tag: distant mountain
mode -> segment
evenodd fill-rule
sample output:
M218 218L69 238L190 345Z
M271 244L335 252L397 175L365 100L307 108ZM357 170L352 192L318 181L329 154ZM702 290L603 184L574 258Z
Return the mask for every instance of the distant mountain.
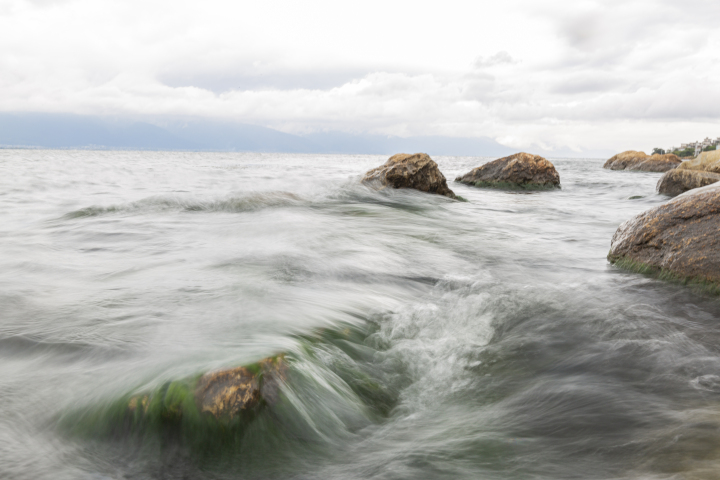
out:
M425 152L431 155L485 156L499 156L515 153L514 149L502 145L487 137L471 138L461 138L437 136L394 137L336 132L316 133L302 136L289 134L264 127L239 123L200 119L155 119L143 122L123 119L63 114L25 113L0 113L0 147L72 148L175 150L277 152L302 153L391 154L401 152Z
M168 149L195 149L196 145L157 126L148 123L111 120L96 117L62 114L48 114L26 113L16 114L0 113L0 145L8 146L58 148L98 148L147 149L157 150Z
M502 156L516 153L517 150L502 145L487 137L469 138L434 136L394 137L375 135L355 135L338 132L327 132L325 133L316 133L303 136L315 144L323 146L328 153L389 154L403 152L407 153L422 152L432 155L471 156Z

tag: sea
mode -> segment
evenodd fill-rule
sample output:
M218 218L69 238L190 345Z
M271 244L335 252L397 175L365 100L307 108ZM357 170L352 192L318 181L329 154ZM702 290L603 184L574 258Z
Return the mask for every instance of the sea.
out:
M669 199L655 192L660 173L604 171L602 159L551 159L561 176L561 189L528 192L476 188L453 182L453 178L492 159L485 157L434 157L460 200L403 189L376 190L360 183L364 172L385 162L388 156L239 153L0 149L0 479L23 479L720 479L720 301L707 293L616 268L605 259L619 224ZM215 370L249 364L280 354L288 368L279 392L281 400L225 435L195 440L173 430L152 434L109 428L108 406L120 398Z

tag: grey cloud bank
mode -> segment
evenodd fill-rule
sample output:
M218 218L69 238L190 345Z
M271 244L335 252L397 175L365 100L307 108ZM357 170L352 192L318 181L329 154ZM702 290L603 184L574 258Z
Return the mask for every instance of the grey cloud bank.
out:
M681 4L665 0L584 2L511 0L499 6L451 0L438 9L408 3L367 1L361 9L315 0L302 5L279 0L251 6L211 0L202 7L159 0L93 3L87 0L36 2L9 0L0 5L0 111L62 113L121 118L189 117L258 125L305 138L328 131L384 137L443 137L491 139L513 148L586 156L614 150L645 149L720 134L720 7L716 2L692 0Z

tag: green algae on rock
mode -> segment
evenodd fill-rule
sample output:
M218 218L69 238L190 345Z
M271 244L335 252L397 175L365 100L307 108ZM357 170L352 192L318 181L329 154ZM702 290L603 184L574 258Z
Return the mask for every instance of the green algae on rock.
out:
M649 210L627 221L620 226L612 238L608 259L611 263L635 271L654 274L662 278L702 285L713 291L720 282L720 238L717 234L720 224L720 185L710 185L686 192L664 204Z
M80 410L66 416L64 420L71 430L77 433L119 436L137 434L143 436L156 434L162 437L173 431L173 436L192 444L203 443L208 439L243 427L268 405L273 405L278 401L280 384L285 380L287 368L283 354L264 359L254 364L212 372L166 383L153 391L122 396L109 404Z
M376 418L386 417L395 406L399 398L400 388L387 378L389 374L377 363L378 353L388 348L386 344L378 343L376 334L379 329L378 325L370 321L363 325L349 325L344 328L319 328L309 335L299 335L298 339L305 355L322 363L348 387L367 408L367 413ZM395 379L397 375L389 375ZM327 354L334 351L333 355Z
M473 186L506 189L539 190L560 188L560 177L553 164L540 156L521 152L513 155L495 160L478 167L463 175L456 178L455 181Z
M696 277L683 277L667 269L640 262L635 261L628 258L621 258L610 262L617 268L630 272L644 275L664 281L690 287L702 293L720 294L720 283L716 283Z
M446 179L434 161L426 153L417 153L415 154L397 154L390 157L386 163L381 166L368 171L363 179L363 183L370 184L379 184L384 188L389 187L397 189L402 188L413 189L428 193L432 193L455 198L454 192L448 187Z
M59 426L73 436L96 439L128 441L150 446L177 445L185 447L200 459L213 457L217 454L230 458L247 448L247 441L258 441L258 435L270 443L300 436L321 441L328 432L320 431L327 411L315 402L320 397L332 405L341 406L339 411L333 411L329 423L342 419L352 425L366 425L386 417L397 403L400 389L395 375L389 375L377 361L377 354L387 347L376 336L379 326L370 321L362 325L349 325L316 329L312 333L294 336L297 346L282 354L264 359L255 363L206 373L168 382L152 390L139 389L140 393L133 392L65 412L59 420Z

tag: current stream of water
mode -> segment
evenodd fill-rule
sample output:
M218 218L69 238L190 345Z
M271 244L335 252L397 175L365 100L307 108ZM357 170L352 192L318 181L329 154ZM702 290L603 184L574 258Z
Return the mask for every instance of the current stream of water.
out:
M379 156L143 152L0 150L0 479L266 479L436 479L717 478L720 463L720 305L717 299L684 287L617 270L606 261L612 235L621 222L668 199L654 193L660 174L604 171L601 160L553 159L561 177L561 190L524 193L450 185L467 203L407 190L374 191L359 183L362 173L387 159ZM172 442L76 435L66 427L69 413L104 405L122 395L214 369L249 363L283 351L291 367L282 391L284 406L257 417L223 454L199 456ZM449 180L490 159L440 156L435 159Z

